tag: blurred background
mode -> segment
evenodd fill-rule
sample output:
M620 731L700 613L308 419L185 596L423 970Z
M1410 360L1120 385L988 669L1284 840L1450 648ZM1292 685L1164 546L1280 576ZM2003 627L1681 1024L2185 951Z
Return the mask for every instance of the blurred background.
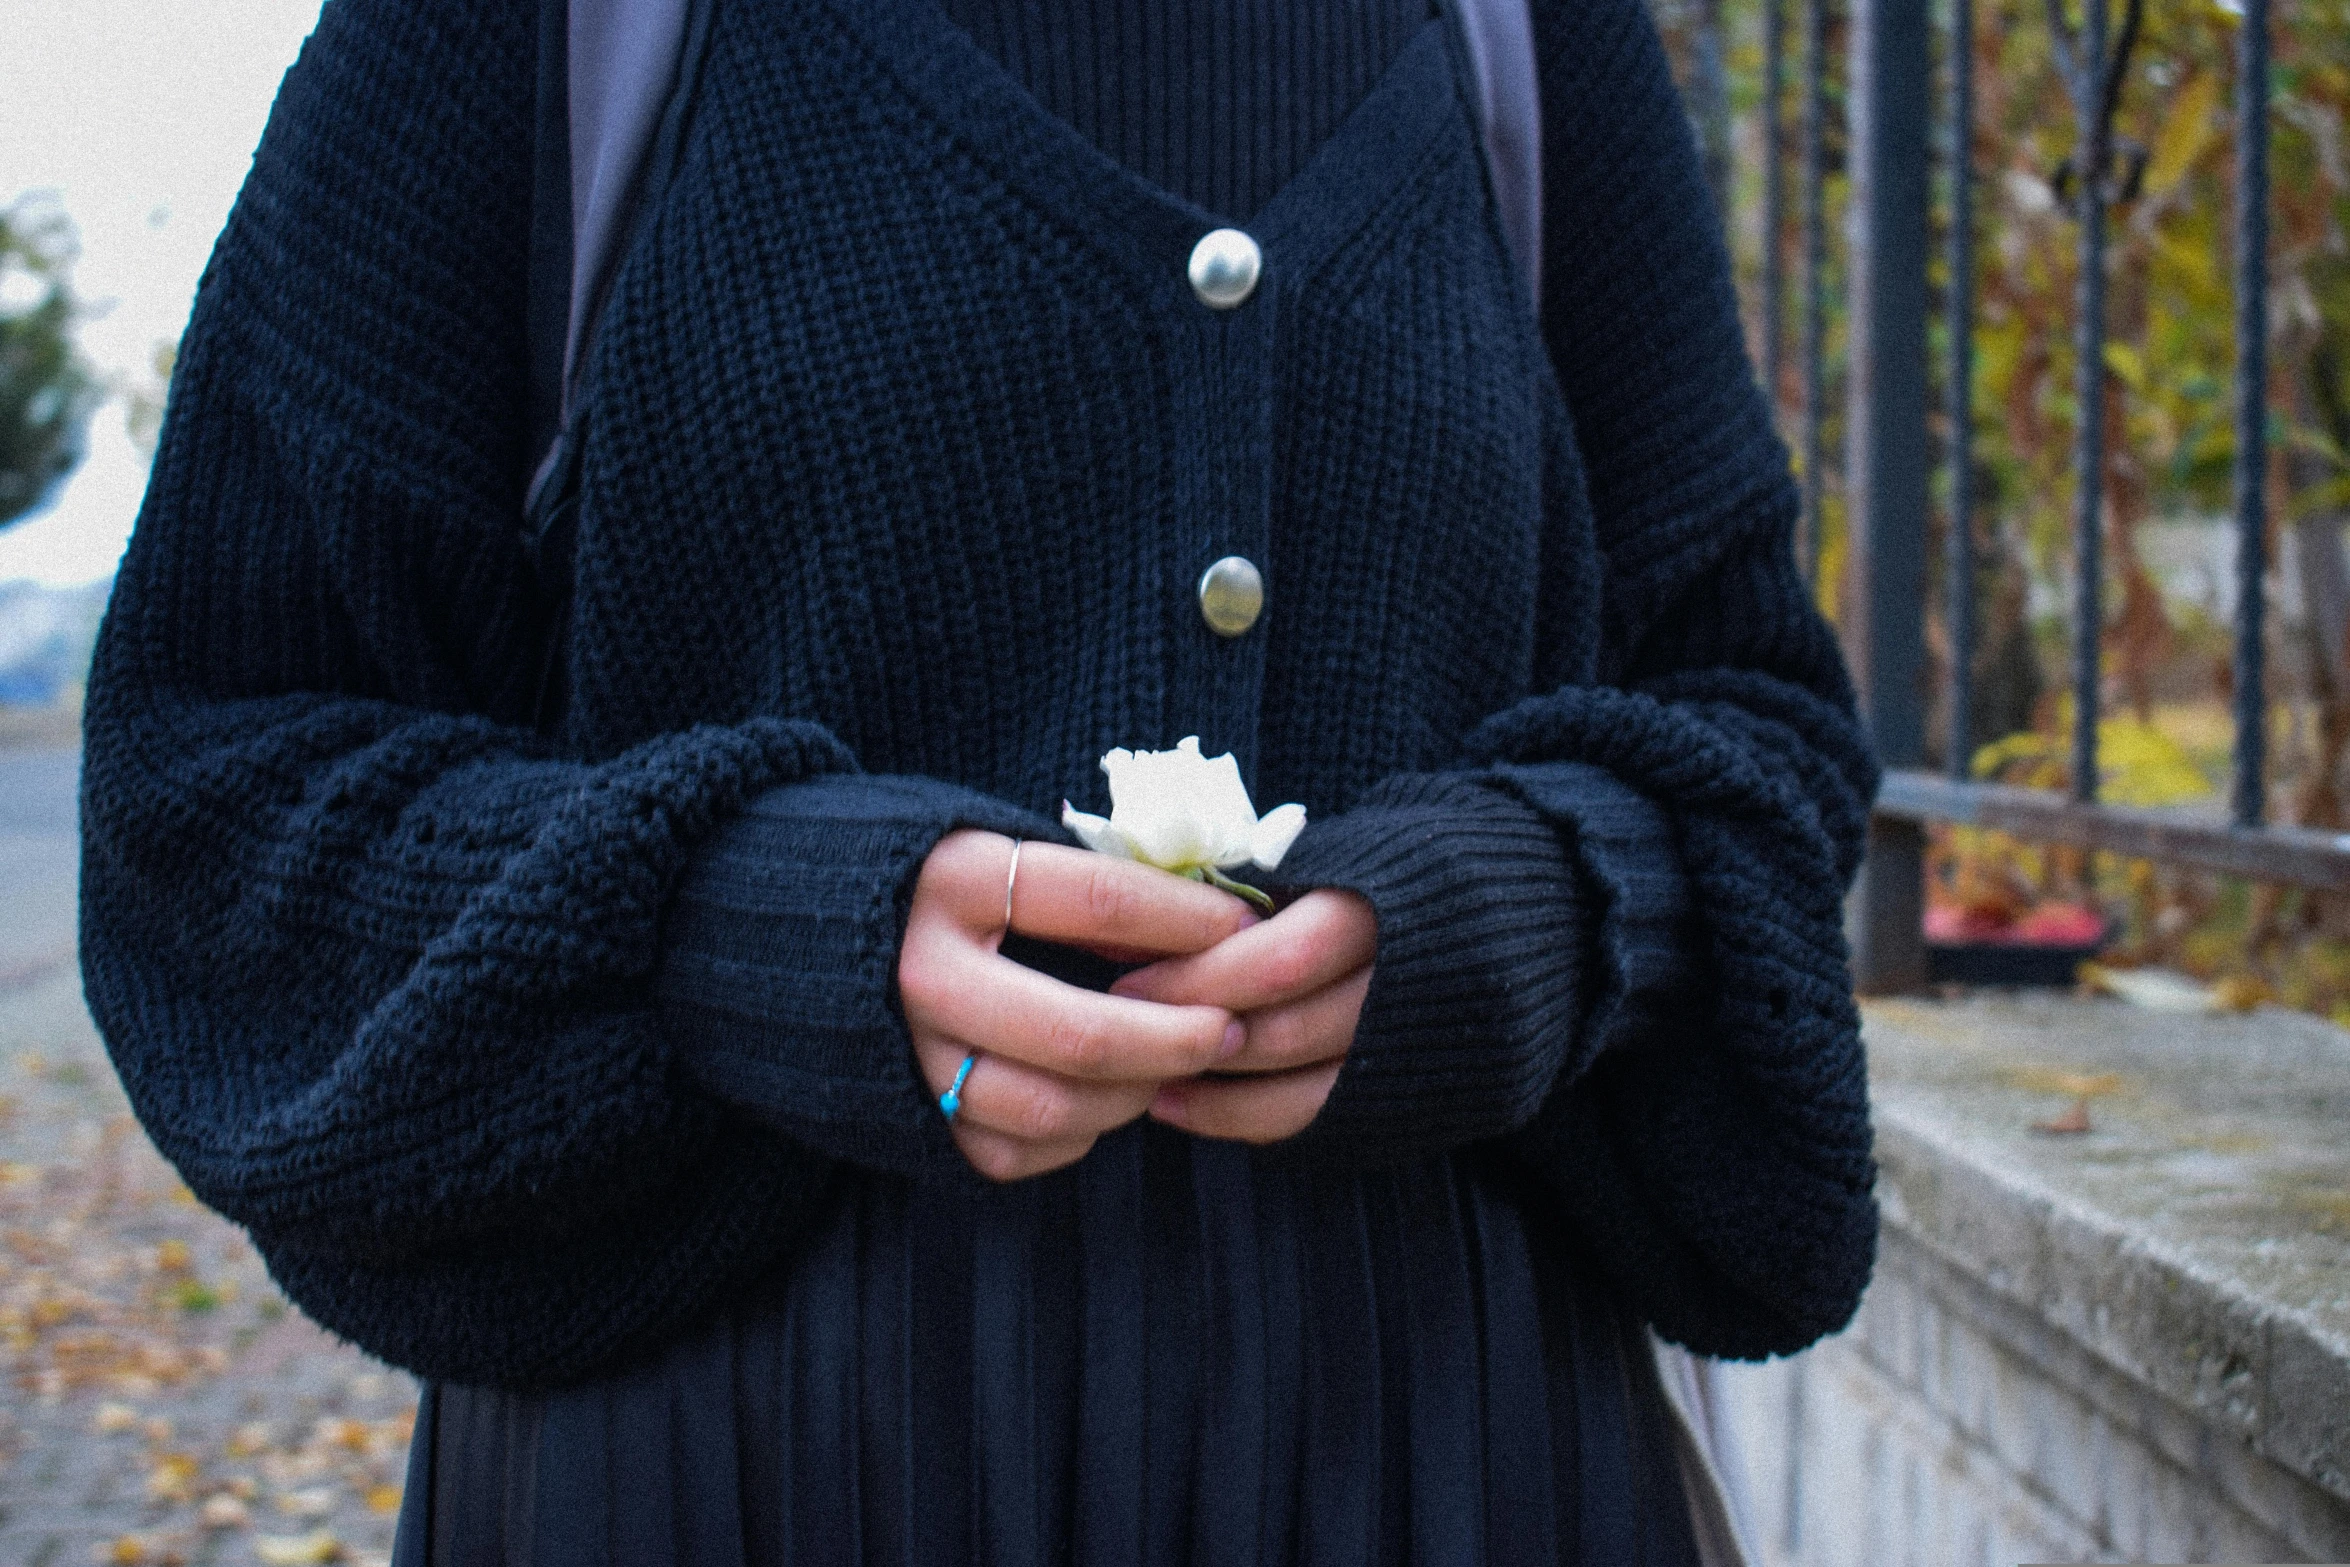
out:
M413 1384L329 1339L289 1308L240 1234L199 1207L138 1132L83 1008L73 964L76 746L82 686L99 617L141 498L174 351L207 256L235 198L280 80L316 21L317 0L0 0L0 1567L68 1567L96 1563L287 1563L387 1561L413 1405Z
M0 0L0 273L0 703L15 728L76 700L89 635L141 495L172 356L206 257L234 199L279 81L317 17L317 0Z
M1968 123L1960 129L1946 3L1934 6L1927 287L1928 433L1922 766L1978 779L2072 792L2080 488L2080 125L2044 0L1982 0L1972 6ZM2242 6L2233 0L2156 0L2112 7L2103 333L2096 794L2103 802L2224 816L2233 779L2237 638L2237 101ZM2342 535L2350 488L2350 12L2338 0L2293 0L2270 17L2265 477L2265 821L2343 828L2350 709L2350 585ZM1822 608L1848 619L1848 289L1850 17L1840 8L1749 0L1657 0L1733 237L1751 330L1807 487ZM2350 1019L2350 902L1938 824L1931 834L1928 933L1946 945L2008 933L2027 920L2060 939L2099 931L2110 964L2177 966L2242 1004L2266 999ZM1954 151L1963 135L1969 179L1967 394L1953 402ZM1954 588L1950 542L1962 433L1969 551L1964 734L1953 735ZM1763 21L1782 9L1780 62L1766 59ZM1775 138L1766 116L1764 82L1781 76Z

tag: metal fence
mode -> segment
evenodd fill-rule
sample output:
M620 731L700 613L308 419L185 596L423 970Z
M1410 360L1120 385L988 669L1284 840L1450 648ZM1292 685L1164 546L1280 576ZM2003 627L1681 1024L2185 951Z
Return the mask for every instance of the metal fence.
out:
M2266 824L2265 538L2269 0L2241 0L2235 111L2239 128L2235 177L2235 525L2238 533L2232 815L2225 821L2099 804L2098 724L2102 711L2104 405L2108 212L2127 173L2117 167L2112 129L2121 86L2142 32L2142 0L2047 0L2047 22L2076 122L2068 195L2081 257L2075 327L2079 371L2070 796L1970 781L1967 746L1976 624L1972 431L1975 223L1974 0L1950 0L1938 19L1921 0L1851 0L1848 17L1834 18L1830 0L1804 0L1791 20L1782 0L1760 0L1763 247L1758 347L1767 386L1778 389L1785 333L1780 245L1792 162L1800 228L1796 285L1799 394L1792 437L1806 490L1801 550L1817 571L1827 477L1828 131L1831 73L1842 64L1849 194L1842 270L1846 312L1843 495L1849 542L1840 618L1867 720L1889 771L1851 911L1857 980L1865 991L1902 989L1924 981L1925 827L1944 821L2274 882L2350 891L2350 836ZM1931 468L1929 401L1937 367L1949 416L1947 561L1950 746L1946 773L1926 771L1927 664L1924 637ZM1945 151L1947 363L1930 365L1929 274L1936 119ZM1708 146L1726 142L1719 92L1692 96ZM1787 135L1785 64L1788 32L1800 35L1794 136ZM1934 90L1937 32L1947 68L1939 101ZM1847 42L1841 62L1829 57L1837 20Z

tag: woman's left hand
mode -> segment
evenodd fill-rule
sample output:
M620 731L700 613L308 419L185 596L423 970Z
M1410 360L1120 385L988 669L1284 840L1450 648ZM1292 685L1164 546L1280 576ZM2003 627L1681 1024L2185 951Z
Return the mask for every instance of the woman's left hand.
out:
M1199 953L1159 962L1124 976L1112 988L1113 994L1175 1005L1210 1004L1238 1015L1248 1031L1243 1047L1211 1076L1182 1079L1163 1086L1148 1111L1153 1118L1195 1135L1258 1144L1275 1143L1301 1132L1322 1110L1354 1038L1377 950L1377 921L1368 901L1353 893L1322 889L1308 894L1271 919L1250 927Z

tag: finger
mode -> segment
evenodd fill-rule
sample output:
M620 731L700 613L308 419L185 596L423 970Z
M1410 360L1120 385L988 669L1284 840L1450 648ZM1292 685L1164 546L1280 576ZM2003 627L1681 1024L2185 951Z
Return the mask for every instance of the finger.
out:
M1328 1098L1341 1065L1336 1061L1290 1073L1246 1079L1196 1079L1166 1085L1152 1101L1151 1117L1199 1137L1263 1145L1294 1137L1316 1118Z
M1149 1081L1133 1084L1091 1083L1045 1073L1009 1058L981 1054L974 1061L959 1090L956 1126L977 1125L1023 1142L1044 1145L1086 1141L1141 1117L1158 1085ZM935 1098L944 1094L971 1053L967 1047L936 1038L917 1041L917 1055Z
M1373 970L1366 966L1302 1000L1244 1015L1245 1042L1240 1050L1216 1068L1219 1073L1281 1073L1343 1057L1353 1044Z
M968 939L929 950L916 971L901 966L899 986L910 1019L961 1044L1067 1077L1125 1082L1158 1081L1208 1070L1240 1048L1246 1034L1226 1010L1203 1006L1169 1006L1081 989L1019 965Z
M1041 1144L1025 1142L982 1127L960 1125L960 1117L953 1133L958 1147L975 1170L992 1181L1008 1182L1026 1179L1074 1164L1090 1151L1094 1140L1090 1138L1065 1143Z
M1112 988L1112 994L1173 1004L1212 1004L1243 1014L1299 1000L1370 964L1377 951L1377 920L1367 901L1355 894L1323 889L1309 894L1271 919L1241 931L1211 949L1188 957L1172 958L1122 977Z
M943 917L959 927L975 932L1001 931L1004 927L1004 910L1014 839L996 833L967 829L951 832L937 843L925 859L917 876L913 908L915 917Z
M1201 952L1258 921L1254 912L1235 896L1159 869L1095 852L1033 842L1023 845L1012 897L1012 928L1025 935L1051 941L1153 957Z

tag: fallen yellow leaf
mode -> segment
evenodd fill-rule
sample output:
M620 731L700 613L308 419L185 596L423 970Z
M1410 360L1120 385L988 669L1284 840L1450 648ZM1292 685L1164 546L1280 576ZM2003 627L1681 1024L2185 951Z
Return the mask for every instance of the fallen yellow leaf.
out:
M322 1420L316 1430L316 1440L354 1452L365 1452L369 1445L369 1429L359 1421L343 1418Z
M2004 1070L1999 1076L2008 1086L2028 1092L2058 1094L2076 1098L2102 1097L2119 1092L2124 1087L2124 1078L2118 1073L2088 1074L2045 1066L2029 1066Z
M398 1511L402 1498L402 1488L398 1485L386 1483L377 1485L366 1491L365 1502L369 1509L377 1514L389 1515Z
M329 1530L319 1530L303 1536L256 1536L254 1542L255 1553L264 1567L311 1567L343 1561L346 1554L344 1546Z
M196 1314L214 1310L222 1304L223 1298L219 1292L192 1278L181 1279L165 1296L169 1304L184 1312Z
M250 1520L250 1512L245 1503L233 1494L223 1492L212 1496L205 1501L200 1512L200 1521L205 1528L215 1530L246 1527Z
M2239 1012L2251 1012L2272 998L2270 990L2264 982L2255 976L2238 974L2223 978L2214 986L2214 998L2221 1009Z
M2158 968L2122 969L2086 962L2079 967L2080 982L2096 990L2148 1010L2179 1013L2200 1013L2212 1011L2217 1003L2213 991L2181 973Z
M171 1453L163 1456L149 1472L146 1483L149 1500L161 1502L185 1502L192 1498L191 1487L199 1471L198 1461L187 1453Z
M107 1435L118 1434L131 1430L138 1424L138 1416L130 1406L117 1402L107 1402L100 1405L94 1414L93 1425L98 1433Z
M168 1273L184 1272L190 1268L192 1259L190 1249L185 1240L172 1239L162 1242L156 1249L156 1264L159 1270Z

